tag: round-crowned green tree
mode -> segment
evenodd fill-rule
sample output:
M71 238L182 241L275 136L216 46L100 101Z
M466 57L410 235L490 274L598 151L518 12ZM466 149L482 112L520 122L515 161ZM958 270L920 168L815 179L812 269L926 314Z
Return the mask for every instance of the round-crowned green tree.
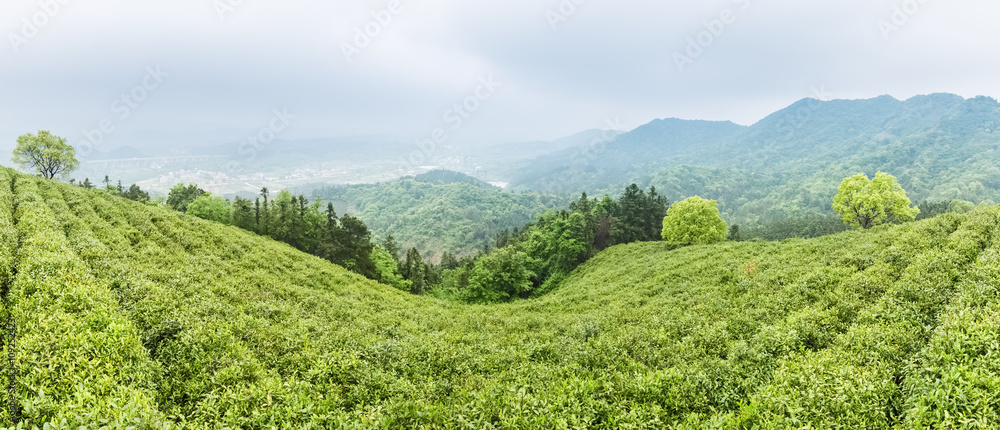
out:
M664 241L682 245L705 244L725 241L728 230L727 225L721 217L715 200L708 200L697 196L678 202L669 208L663 222L662 236Z
M58 176L65 178L72 171L78 168L79 162L75 157L75 149L70 145L66 143L66 139L52 134L48 131L40 131L36 134L25 134L17 138L17 145L13 153L12 161L16 163L24 170L32 169L36 171L42 176L48 179L52 179Z
M894 221L912 221L920 212L918 207L910 207L911 203L902 187L896 182L896 178L884 172L878 172L873 179L869 179L865 174L860 174L844 179L838 189L838 194L834 197L833 208L840 217L849 225L857 228L868 229L881 224Z
M465 292L466 300L473 303L491 303L507 301L514 297L523 296L531 292L533 285L531 280L536 274L530 270L530 259L527 254L517 249L513 245L495 250L477 259L470 275L469 286Z

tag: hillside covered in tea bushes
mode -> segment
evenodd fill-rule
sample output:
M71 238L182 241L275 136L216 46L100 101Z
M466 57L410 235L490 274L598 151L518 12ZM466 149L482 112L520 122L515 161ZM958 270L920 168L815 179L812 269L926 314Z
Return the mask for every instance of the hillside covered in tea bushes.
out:
M4 321L15 326L3 334L2 382L14 381L13 405L2 395L0 423L58 428L662 428L987 428L999 421L1000 339L1000 209L988 206L915 222L806 240L731 242L674 249L657 242L614 246L594 256L544 297L494 305L470 305L411 295L365 279L331 263L245 231L101 193L0 169L0 272Z

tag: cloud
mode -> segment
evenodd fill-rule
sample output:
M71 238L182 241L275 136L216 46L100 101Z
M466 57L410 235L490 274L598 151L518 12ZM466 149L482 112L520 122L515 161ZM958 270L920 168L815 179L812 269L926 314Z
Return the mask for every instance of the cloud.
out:
M1000 60L994 40L1000 40L1000 29L992 24L1000 4L979 0L857 0L804 2L789 0L717 0L701 2L651 2L643 0L396 0L337 2L317 0L174 0L170 2L140 2L124 0L11 0L0 5L0 30L8 43L0 48L0 114L9 119L0 126L0 139L44 127L77 139L83 129L96 127L101 119L113 114L111 103L141 80L147 67L160 65L171 77L119 126L126 131L165 131L183 133L230 128L257 129L272 109L285 106L299 114L296 124L302 134L332 135L380 133L420 138L440 125L444 112L475 90L479 77L492 74L505 83L454 137L456 143L557 137L603 124L612 115L634 126L659 117L726 119L748 124L811 93L811 86L822 85L840 97L908 96L933 92L1000 96L1000 83L995 82ZM681 73L674 58L707 31L711 40ZM880 22L892 22L899 9L909 11L887 38ZM360 49L348 62L344 55L345 43ZM358 48L359 33L369 40Z

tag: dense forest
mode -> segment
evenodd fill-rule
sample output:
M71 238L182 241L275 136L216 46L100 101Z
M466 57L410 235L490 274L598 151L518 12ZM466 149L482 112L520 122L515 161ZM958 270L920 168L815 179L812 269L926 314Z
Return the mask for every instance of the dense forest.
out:
M0 419L10 421L12 411L25 427L54 423L65 429L92 425L96 416L113 428L426 427L525 428L871 428L986 427L1000 419L991 401L1000 371L981 354L994 354L1000 255L997 245L1000 208L983 205L965 214L949 213L900 225L889 224L812 239L777 242L749 241L679 247L663 242L640 242L651 230L639 217L616 235L624 244L607 247L565 276L558 287L537 298L483 306L414 295L372 281L261 235L153 205L2 169L0 177L0 251L3 309L11 330L4 332L3 376L14 381L13 403L1 408ZM580 199L565 212L549 213L474 264L482 267L503 266L514 255L540 249L542 232L569 232L614 203L663 209L663 197L631 186L619 199ZM574 261L553 253L551 262Z
M602 199L589 199L585 193L566 210L547 212L522 226L501 230L491 243L475 254L464 256L442 251L438 263L428 261L417 247L402 248L391 234L376 245L364 221L346 214L338 217L333 202L323 204L320 196L310 202L303 196L295 196L285 189L271 199L266 188L253 200L237 197L232 201L211 194L192 184L179 184L171 190L164 203L167 207L204 219L230 225L286 243L299 250L322 258L369 278L418 295L430 293L443 298L486 303L538 296L552 289L577 266L608 246L632 242L660 240L663 220L670 204L652 188L647 193L632 183L616 201L606 194ZM108 194L124 196L120 188L108 186L105 190ZM452 178L453 174L442 172L434 174L439 178Z
M437 261L444 251L460 256L470 256L488 247L499 232L523 226L545 211L565 206L571 199L548 193L518 193L508 192L463 174L442 170L437 170L413 177L377 184L312 187L299 187L300 192L321 197L325 201L332 203L364 221L378 237L392 236L405 248L417 247L425 258Z

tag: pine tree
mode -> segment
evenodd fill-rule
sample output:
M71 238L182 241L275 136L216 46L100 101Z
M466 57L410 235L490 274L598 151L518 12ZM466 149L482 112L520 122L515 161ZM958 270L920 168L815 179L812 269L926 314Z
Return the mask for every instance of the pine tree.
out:
M657 241L662 239L661 236L663 225L663 220L669 207L669 203L665 197L658 194L654 186L651 186L647 195L646 206L644 209L645 220L644 227L643 241Z
M260 233L264 235L270 236L273 229L272 214L269 205L269 192L266 186L261 189L261 195L263 198L263 202L260 213Z
M254 225L254 232L259 233L261 232L261 203L259 197L255 199L254 216L255 216Z
M234 226L250 231L254 231L256 226L254 211L249 200L237 196L234 201L232 218Z
M605 249L612 244L612 238L615 225L614 215L617 211L617 205L609 195L605 194L602 200L595 205L593 209L594 217L597 223L594 236L593 245L595 252L599 252Z
M394 237L392 235L388 235L383 241L381 245L393 258L397 263L398 266L400 262L400 248Z
M321 248L322 249L321 256L333 262L337 261L337 254L342 247L340 243L340 230L338 218L332 203L328 203L326 213L326 221Z
M618 223L617 227L612 233L612 244L630 243L643 240L645 236L646 218L644 211L647 205L645 193L634 183L626 187L625 191L618 201L615 217Z
M441 261L441 268L444 270L453 270L458 268L460 264L454 255L446 251L442 254Z
M411 293L418 295L423 294L426 290L426 275L427 269L417 249L411 248L406 252L406 257L400 272L405 279L411 281Z
M371 258L371 251L374 246L371 242L371 235L365 224L357 218L345 214L340 218L339 243L341 252L335 252L336 257L342 265L370 279L378 279L378 270Z

